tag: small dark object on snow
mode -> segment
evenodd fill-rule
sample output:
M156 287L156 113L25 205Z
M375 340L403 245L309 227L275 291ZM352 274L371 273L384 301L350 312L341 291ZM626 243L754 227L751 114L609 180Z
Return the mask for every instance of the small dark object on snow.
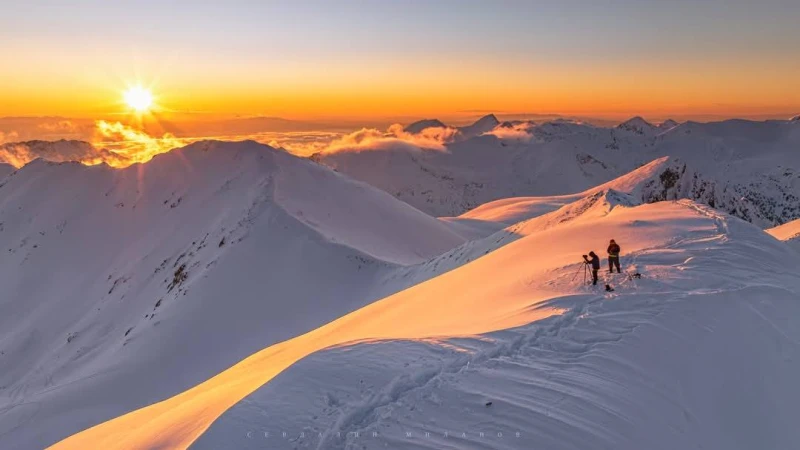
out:
M605 285L605 290L608 292L612 292L615 290L608 284Z
M486 407L490 407L491 406L493 402L490 401L485 404Z
M629 276L632 278L635 279L641 279L641 276L643 276L639 273L635 273Z

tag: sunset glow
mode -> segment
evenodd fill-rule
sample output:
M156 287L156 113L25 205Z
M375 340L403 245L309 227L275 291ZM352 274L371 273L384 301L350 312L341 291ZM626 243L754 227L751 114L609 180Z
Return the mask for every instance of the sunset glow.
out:
M140 86L134 86L127 89L123 94L125 102L129 107L139 113L147 112L151 107L153 103L153 97L150 91Z
M1 47L0 56L15 67L0 74L0 116L55 116L101 120L122 112L115 105L122 79L159 80L159 103L171 110L171 122L195 124L210 117L269 116L342 125L378 119L390 122L425 117L465 121L482 112L518 116L528 114L564 114L622 120L637 114L652 119L780 118L800 112L800 92L794 84L800 70L799 35L800 3L775 0L755 4L743 1L668 4L654 1L616 2L606 8L584 0L568 4L522 3L511 9L487 2L430 2L407 8L394 2L346 3L235 2L227 9L178 1L167 5L148 1L134 9L99 2L92 20L74 8L37 8L34 2L16 2L0 20L0 40L14 44ZM125 108L146 112L153 100L146 88L136 87L127 92ZM58 25L59 35L39 31L28 19ZM159 32L142 36L139 23ZM93 27L103 40L81 31Z

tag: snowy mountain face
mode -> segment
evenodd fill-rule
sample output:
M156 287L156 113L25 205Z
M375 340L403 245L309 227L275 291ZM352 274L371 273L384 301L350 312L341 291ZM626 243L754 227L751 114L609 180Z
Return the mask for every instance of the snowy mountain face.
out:
M517 223L473 244L486 249L479 258L351 312L308 333L270 345L185 391L60 441L54 448L265 448L432 448L561 449L610 448L621 449L701 447L711 449L791 448L800 438L794 419L800 412L798 324L800 277L793 268L800 264L800 255L751 224L690 201L641 204L630 194L600 189L548 213ZM614 285L614 292L584 286L580 254L604 244L611 235L622 245L624 274L602 274L602 282ZM268 314L262 320L266 326L285 319ZM462 246L430 261L459 254ZM431 263L416 269L434 271ZM301 307L287 305L286 313Z
M655 449L698 447L715 450L793 447L800 437L795 418L800 415L800 303L800 253L750 223L690 200L659 201L693 178L692 158L663 157L575 194L501 199L449 220L437 220L382 191L315 163L256 143L199 142L124 169L34 160L0 183L0 448L108 449L153 448L327 449L332 448ZM450 181L484 170L491 176L510 175L483 164L489 152L507 152L533 168L528 145L511 146L497 136L482 136L451 145L450 153L366 152L362 155L391 155L387 168L404 168L413 180L445 163ZM534 129L535 156L565 162L578 153L564 138L590 143L621 132L558 121ZM612 236L622 247L623 274L601 273L600 287L587 286L581 255L593 250L601 254ZM608 156L643 139L625 130ZM566 167L588 178L593 162ZM791 236L795 221L769 233ZM612 157L593 156L610 170ZM700 131L683 136L690 145Z
M492 113L479 119L471 125L459 127L459 130L462 138L470 138L490 132L495 128L500 125L500 122Z
M454 134L456 140L463 140L482 135L491 131L501 124L499 120L492 114L482 117L470 125L454 128L458 132ZM419 134L429 128L440 128L449 129L450 127L439 120L435 119L425 119L413 123L406 126L402 131L412 134Z
M664 130L635 117L613 129L560 120L530 126L528 139L505 138L508 127L498 126L491 133L448 144L447 151L410 151L406 148L384 148L371 150L334 152L317 155L318 161L352 177L369 183L434 216L457 216L479 205L498 199L523 196L553 196L582 192L665 156L669 156L673 162L649 188L651 196L648 201L682 198L697 200L766 228L800 217L800 155L794 150L800 147L800 133L793 123L785 121L754 122L735 120L716 123L684 123Z
M660 129L642 118L637 116L624 122L617 126L617 129L641 135L646 136L652 135Z
M679 125L679 123L671 119L667 119L667 120L658 125L659 130L664 131L666 131L675 127Z
M190 388L258 350L317 327L382 296L408 286L412 278L387 278L407 265L423 262L465 242L450 227L367 185L349 179L309 161L252 142L234 143L201 142L157 157L147 163L122 169L36 160L0 182L0 311L0 448L42 448L86 428Z

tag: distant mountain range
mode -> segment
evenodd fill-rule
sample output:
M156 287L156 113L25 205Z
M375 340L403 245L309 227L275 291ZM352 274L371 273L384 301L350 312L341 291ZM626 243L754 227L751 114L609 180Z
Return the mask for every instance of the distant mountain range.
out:
M511 197L563 195L582 191L615 178L662 157L670 157L670 163L652 184L652 200L687 198L699 201L764 227L770 227L800 217L800 151L800 127L796 120L756 122L741 120L707 123L666 121L656 126L638 117L611 128L563 120L534 123L502 123L486 131L487 125L497 122L492 115L459 130L482 131L476 135L449 143L446 151L414 151L400 147L315 154L312 159L357 179L367 182L428 213L437 216L455 216L492 200ZM525 139L506 137L500 131L512 127L524 129ZM427 120L426 125L442 123Z
M427 119L406 125L403 131L411 135L423 134L428 129L445 128L451 130L445 151L421 149L412 146L386 145L373 149L341 150L314 154L312 159L351 177L366 182L427 213L439 217L459 215L477 206L494 200L515 197L566 195L581 192L625 174L660 158L669 157L669 163L650 185L651 200L690 198L752 222L763 228L775 226L800 217L800 152L800 123L798 119L757 122L740 120L707 123L666 121L655 125L637 116L611 128L560 119L540 122L502 122L490 114L467 126L451 127L437 119ZM60 140L0 144L0 160L15 162L38 157L53 161L101 160L105 150L95 149L86 142ZM14 169L0 166L0 176Z

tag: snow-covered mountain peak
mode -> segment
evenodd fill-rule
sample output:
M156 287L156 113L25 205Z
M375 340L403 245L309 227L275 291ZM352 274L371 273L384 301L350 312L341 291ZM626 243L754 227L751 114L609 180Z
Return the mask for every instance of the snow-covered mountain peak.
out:
M462 139L467 139L478 136L491 131L501 124L494 114L490 114L482 117L470 125L458 128Z
M500 124L500 122L494 114L488 114L478 119L474 122L466 127L464 128L489 128L489 127L493 128Z
M679 125L679 123L671 119L668 119L658 125L658 128L662 131L666 131L671 129Z
M646 135L651 133L658 128L652 124L648 122L640 116L636 116L618 125L617 129L628 131L637 134L642 135Z
M428 128L447 128L447 125L437 119L424 119L412 123L406 126L403 130L408 133L413 134L419 134L424 130Z

